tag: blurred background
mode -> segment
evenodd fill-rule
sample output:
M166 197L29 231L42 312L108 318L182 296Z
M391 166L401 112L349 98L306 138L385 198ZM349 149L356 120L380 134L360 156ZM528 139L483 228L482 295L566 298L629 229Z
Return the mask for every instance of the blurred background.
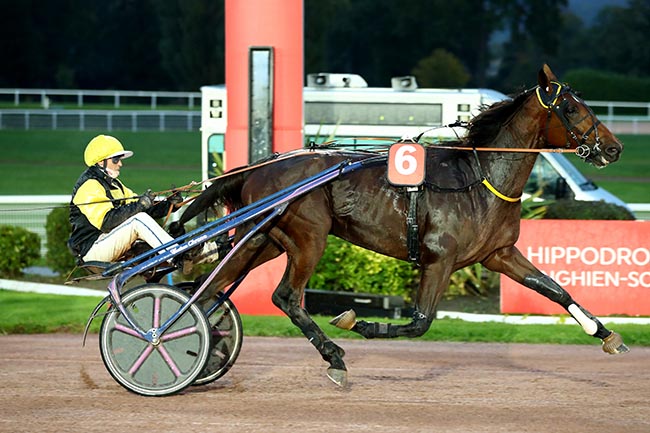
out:
M646 42L650 29L650 2L645 0L330 0L304 0L305 74L315 72L342 72L359 74L372 86L388 86L392 76L415 74L421 87L487 87L509 93L531 84L531 71L536 71L543 62L549 63L558 76L569 82L567 75L588 71L644 79L650 72L650 45ZM125 89L197 91L202 85L224 83L224 0L0 0L0 52L3 58L0 74L0 87L10 88ZM635 100L639 92L624 96L597 92L613 92L617 89L582 88L586 99Z

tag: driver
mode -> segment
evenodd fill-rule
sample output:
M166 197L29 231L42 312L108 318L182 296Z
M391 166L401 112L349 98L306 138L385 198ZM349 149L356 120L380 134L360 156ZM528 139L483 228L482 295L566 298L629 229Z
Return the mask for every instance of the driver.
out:
M140 197L118 180L124 159L133 156L133 152L125 149L119 140L114 137L106 135L98 135L89 142L84 153L84 160L88 168L82 173L74 186L70 206L70 221L72 229L68 245L77 259L83 262L92 261L115 262L127 252L136 240L143 240L153 249L174 239L153 219L163 217L170 209L175 211L181 207L182 198L179 193L173 194L165 200L154 203L155 195L149 190ZM190 259L194 264L215 262L219 256L216 242L206 242Z

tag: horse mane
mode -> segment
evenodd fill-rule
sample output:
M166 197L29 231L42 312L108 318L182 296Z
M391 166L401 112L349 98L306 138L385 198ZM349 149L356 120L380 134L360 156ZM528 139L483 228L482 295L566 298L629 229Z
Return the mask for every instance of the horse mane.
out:
M526 90L511 98L497 102L486 108L482 111L470 121L467 135L463 140L463 144L476 147L483 147L492 143L496 138L501 129L511 120L514 115L521 107L530 94L531 90Z

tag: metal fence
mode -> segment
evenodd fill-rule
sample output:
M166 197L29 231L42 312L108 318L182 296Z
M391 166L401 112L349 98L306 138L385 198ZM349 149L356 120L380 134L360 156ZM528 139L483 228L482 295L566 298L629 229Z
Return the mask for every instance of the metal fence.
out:
M37 234L41 241L41 255L44 256L46 251L46 220L48 215L55 207L68 205L70 199L70 195L51 195L45 196L32 195L28 196L0 196L0 225L4 225L19 226Z
M0 225L5 225L18 226L37 234L41 241L41 256L44 256L47 250L46 225L48 215L56 208L68 206L71 198L69 195L31 195L19 196L0 196ZM178 220L183 210L183 209L171 215L169 222Z
M134 111L118 110L17 110L0 110L0 129L21 129L25 130L44 129L95 130L99 129L109 131L115 130L146 131L172 131L176 130L199 131L202 113L195 111L160 111L140 110Z
M201 92L142 91L108 90L53 89L0 88L0 101L5 100L13 103L16 108L27 102L37 101L44 109L48 109L54 104L71 101L81 108L87 103L91 102L95 103L99 101L112 101L114 108L119 108L124 101L148 104L152 110L158 109L160 104L164 105L170 103L187 105L188 109L194 109L196 100L200 101Z
M201 121L200 104L201 92L136 91L112 90L36 89L0 88L0 101L14 106L10 109L0 109L0 129L74 129L129 130L133 131L152 130L160 131L177 130L199 131ZM650 102L600 101L586 101L596 111L600 119L616 134L650 134ZM82 109L90 104L96 105L97 103L112 104L114 110L102 110ZM150 106L149 110L120 110L119 108L135 104ZM65 109L60 106L65 103L76 105L77 109ZM172 106L187 106L188 111L171 110ZM41 108L32 108L34 103L38 103Z
M22 227L39 235L41 242L41 254L44 255L46 251L46 219L50 212L55 208L61 206L66 206L70 200L70 195L49 195L45 196L35 195L28 196L0 196L0 225L9 225ZM650 220L650 203L627 204L638 219L646 220ZM173 213L173 220L177 219L182 212Z

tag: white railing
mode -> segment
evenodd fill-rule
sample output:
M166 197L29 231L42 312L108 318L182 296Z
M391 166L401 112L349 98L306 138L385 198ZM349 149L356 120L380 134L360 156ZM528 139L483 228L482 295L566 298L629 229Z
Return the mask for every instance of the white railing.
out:
M0 129L22 129L26 130L39 129L53 129L95 130L99 129L109 131L115 130L148 131L154 130L159 131L181 130L192 131L198 131L200 127L201 113L197 111L168 111L136 110L132 111L122 110L38 110L8 109L10 110L0 110Z
M160 130L198 130L200 126L200 104L201 92L105 90L49 89L0 88L0 102L13 104L14 108L8 110L0 109L0 129L83 129ZM650 102L600 101L586 101L589 105L600 113L599 117L615 134L650 134ZM74 103L78 108L110 100L115 110L66 110L60 106L64 103ZM135 110L125 111L117 109L126 105L133 105L134 101L148 104L151 110ZM179 101L188 108L188 112L180 111L164 110L165 106L170 107L170 103L179 106ZM41 108L21 109L20 106L37 100ZM636 114L628 114L631 109ZM607 113L602 113L604 107Z
M650 220L650 203L632 203L628 204L628 206L638 220Z
M650 102L636 102L614 101L585 101L592 109L601 108L607 108L607 115L601 115L598 117L611 118L615 118L621 120L630 120L634 119L650 121ZM640 113L636 115L624 115L620 114L619 110L624 108L640 109Z
M21 227L26 229L39 235L41 242L41 257L45 255L47 249L46 244L46 221L49 214L55 209L61 207L67 207L71 199L71 195L12 195L0 196L0 225L8 225ZM172 214L168 222L175 221L182 215L183 208L178 211Z
M114 108L119 108L124 99L135 100L144 100L154 110L158 108L158 104L162 100L174 101L179 100L186 100L187 107L191 110L195 108L195 100L200 101L201 96L200 92L145 91L107 90L52 89L0 88L0 100L2 99L2 95L6 95L8 100L13 100L14 106L18 107L27 100L26 96L36 96L40 99L40 103L43 108L50 108L54 102L58 102L55 97L62 99L76 101L77 107L83 107L89 98L100 98L112 100Z
M70 200L70 195L28 195L26 196L0 196L0 225L9 225L22 227L39 235L41 239L41 254L44 255L46 251L46 220L48 215L54 208L62 206L67 206ZM628 205L637 218L643 220L650 220L650 203L633 203ZM176 220L183 211L180 211L173 214L172 220Z
M0 225L5 225L18 226L26 229L39 235L41 242L41 256L44 256L46 252L46 220L48 215L54 208L67 205L70 201L70 195L29 195L27 196L0 196Z

